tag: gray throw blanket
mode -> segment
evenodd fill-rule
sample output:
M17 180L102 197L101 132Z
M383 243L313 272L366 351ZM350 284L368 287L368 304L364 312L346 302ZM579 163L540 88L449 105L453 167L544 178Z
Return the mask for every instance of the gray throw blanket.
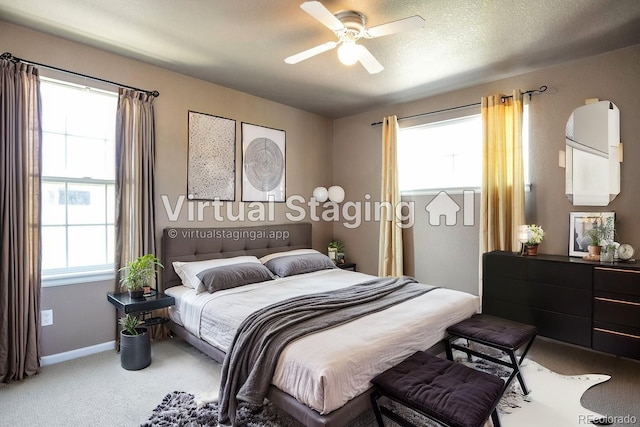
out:
M430 291L437 288L429 285L419 284L412 278L402 277L398 278L378 278L334 291L295 297L264 308L253 313L240 325L224 361L221 376L221 386L219 398L219 425L235 425L235 416L239 400L254 404L263 404L273 376L278 358L285 346L294 340L310 334L343 324L358 318L387 308Z

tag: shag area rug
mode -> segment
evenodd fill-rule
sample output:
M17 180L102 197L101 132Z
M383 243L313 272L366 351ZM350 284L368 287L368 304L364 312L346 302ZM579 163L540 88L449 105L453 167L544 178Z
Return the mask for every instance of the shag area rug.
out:
M587 389L609 379L609 375L590 374L575 376L566 376L555 373L526 358L521 369L531 393L523 398L517 379L500 401L499 408L501 422L504 427L553 426L585 426L602 416L580 406L580 398ZM217 425L218 406L216 402L201 404L193 394L176 391L166 395L162 402L153 411L148 420L142 423L142 427L158 427L179 426L192 427ZM237 427L304 427L300 423L268 402L261 406L241 405L237 415ZM510 370L479 359L472 362L462 362L470 366L499 376L504 379L509 377ZM393 410L419 426L437 426L439 425L405 408L394 405ZM368 427L377 425L372 411L363 414L351 423L349 427ZM397 425L385 418L386 426Z

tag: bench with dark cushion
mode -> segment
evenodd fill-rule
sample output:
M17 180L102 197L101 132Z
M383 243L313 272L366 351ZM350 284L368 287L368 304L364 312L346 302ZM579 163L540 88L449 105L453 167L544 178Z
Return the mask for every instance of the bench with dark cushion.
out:
M512 374L505 384L505 390L517 375L524 395L529 393L520 370L520 366L533 342L537 334L536 327L492 316L484 314L477 314L446 329L449 336L445 341L448 360L453 360L452 348L463 351L469 355L474 355L493 362L513 369ZM465 346L460 345L454 342L459 338L478 343L504 352L508 357L508 362L493 356ZM524 350L518 360L516 352L524 346Z
M399 364L375 377L372 381L376 389L371 398L373 409L379 426L384 426L382 415L386 416L402 426L415 426L389 409L378 404L378 399L384 396L425 416L451 427L482 427L490 416L495 427L500 425L499 418L496 408L504 388L504 381L496 376L476 370L426 352L417 352Z

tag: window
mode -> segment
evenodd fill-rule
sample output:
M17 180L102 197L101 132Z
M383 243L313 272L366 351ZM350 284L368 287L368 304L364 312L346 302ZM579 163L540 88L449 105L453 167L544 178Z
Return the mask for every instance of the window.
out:
M42 271L43 279L77 275L84 276L94 273L111 271L113 267L114 246L115 192L115 133L117 94L46 79L41 79L42 119Z
M476 190L481 189L482 171L482 122L481 115L474 115L410 128L401 129L398 136L398 171L400 192L410 192L452 190ZM523 110L523 119L522 142L525 191L530 190L529 169L529 125L529 105L525 102Z
M482 171L482 124L480 114L456 119L443 121L400 130L398 141L398 155L399 185L401 191L456 189L472 189L481 187Z

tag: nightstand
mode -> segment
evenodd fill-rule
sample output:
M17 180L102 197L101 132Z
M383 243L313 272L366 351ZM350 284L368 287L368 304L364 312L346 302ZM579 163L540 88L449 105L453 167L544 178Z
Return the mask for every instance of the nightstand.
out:
M108 292L107 297L108 301L112 304L123 314L137 314L142 322L140 326L151 326L168 322L169 318L159 317L146 317L154 310L171 306L175 304L175 298L171 296L152 290L149 294L139 298L131 298L127 292L122 293ZM116 334L116 350L120 350L119 334Z
M344 262L345 263L340 263L336 264L337 267L344 270L356 271L356 263Z
M128 293L115 293L111 292L107 294L108 301L115 306L118 310L124 314L132 314L139 313L143 315L157 309L168 307L175 304L175 298L171 296L152 290L150 294L139 298L131 298ZM168 322L169 319L159 317L142 319L145 326Z

